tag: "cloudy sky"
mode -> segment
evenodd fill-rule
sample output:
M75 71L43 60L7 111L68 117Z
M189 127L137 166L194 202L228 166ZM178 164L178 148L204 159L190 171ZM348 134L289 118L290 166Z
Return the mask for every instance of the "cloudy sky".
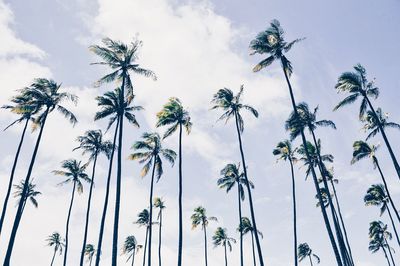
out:
M203 247L201 231L191 229L189 218L194 207L204 205L209 215L218 216L219 223L210 223L210 233L218 226L226 227L233 237L239 237L235 230L238 224L235 194L228 195L215 186L220 171L226 163L240 161L233 124L215 123L219 111L209 111L212 94L221 88L227 87L237 91L242 83L245 87L244 100L258 109L261 116L257 119L245 114L244 144L251 179L255 182L254 198L258 225L265 236L262 242L266 265L285 266L292 264L292 230L290 172L287 164L277 163L271 152L277 142L288 137L282 126L290 111L288 93L279 67L276 63L267 71L255 74L250 70L261 57L249 57L248 43L276 17L287 31L287 39L307 37L289 54L294 66L293 82L297 99L306 101L313 107L319 104L321 117L335 120L338 130L320 129L317 133L322 140L323 152L335 155L335 171L340 181L338 189L356 264L362 266L383 265L383 254L369 254L368 249L368 223L379 216L377 208L363 206L362 198L367 188L380 181L369 160L350 167L353 141L366 137L357 118L356 105L333 113L332 108L342 96L335 93L334 85L338 75L360 62L367 68L370 78L376 78L382 94L375 104L383 107L393 121L400 121L400 113L397 109L400 83L398 62L400 58L398 49L400 17L400 1L342 0L331 2L312 0L297 1L257 0L241 1L237 0L191 1L167 0L64 0L8 1L0 0L0 76L1 84L0 105L5 104L17 89L27 86L36 77L48 77L62 83L65 89L79 96L78 106L70 106L80 121L73 129L59 114L52 114L46 127L33 177L43 195L38 198L39 208L27 207L18 235L12 265L47 265L51 259L52 249L45 246L45 237L55 231L63 233L71 187L56 185L63 180L50 172L59 168L62 160L72 158L84 160L79 153L70 151L76 146L75 138L86 130L105 128L105 123L92 121L97 108L94 97L116 87L114 83L95 89L92 84L109 70L89 65L98 59L87 50L89 45L98 43L105 36L127 42L139 37L144 44L140 52L140 64L156 72L158 81L134 76L136 103L146 109L137 114L141 129L125 126L124 157L128 156L132 144L143 132L155 130L155 114L171 95L179 97L191 114L194 125L192 133L184 139L184 265L203 266ZM305 181L304 170L296 165L299 242L308 242L326 266L335 265L320 211L315 207L314 188L310 180ZM137 213L147 207L149 178L139 178L140 168L136 162L124 160L120 234L120 244L128 234L134 234L140 242L144 242L144 230L133 224ZM164 265L176 264L177 230L177 168L165 168L165 174L155 188L155 194L166 200L164 242ZM3 201L13 158L22 124L1 133L0 192ZM86 199L86 192L76 200L72 215L69 260L71 266L78 263ZM105 184L106 160L102 157L97 173L89 242L96 243ZM400 188L385 148L381 147L378 154L396 200L400 201ZM30 134L24 145L16 176L17 180L25 176L36 133ZM108 216L104 240L103 265L109 265L111 249L112 219ZM13 198L5 228L0 240L0 257L4 254L15 209ZM210 265L223 265L223 249L210 249ZM16 117L4 111L0 111L0 127L4 127ZM395 151L399 153L398 132L388 131ZM238 265L238 249L236 245L229 257L231 265ZM170 148L177 149L177 140L175 135L164 143ZM251 263L250 240L246 238L246 262ZM378 135L372 142L382 143ZM247 216L249 207L245 203L244 208ZM60 265L62 258L57 257L56 262ZM121 257L119 262L124 263L127 258Z

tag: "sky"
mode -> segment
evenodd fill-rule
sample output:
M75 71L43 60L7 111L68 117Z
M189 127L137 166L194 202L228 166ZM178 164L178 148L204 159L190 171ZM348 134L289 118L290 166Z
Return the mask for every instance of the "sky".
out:
M203 205L209 215L218 217L218 222L210 222L208 233L212 234L218 226L226 228L231 236L238 239L237 227L238 221L236 195L220 190L216 184L221 169L228 163L241 161L233 123L216 122L221 112L210 111L212 94L225 86L236 92L244 85L244 102L255 107L260 113L258 120L245 113L244 147L249 175L256 187L253 191L257 223L264 236L262 244L266 265L277 266L292 265L292 214L290 168L283 162L277 163L271 152L278 142L289 137L283 125L291 110L286 84L278 63L257 74L250 70L262 57L249 55L248 43L275 18L281 21L288 40L306 36L288 55L294 66L292 81L297 101L306 101L312 108L319 105L319 118L334 120L338 130L318 129L316 134L322 139L323 152L335 155L335 172L340 181L337 187L356 265L363 266L383 265L384 257L382 253L372 254L368 251L368 226L370 221L378 219L389 222L385 215L380 218L378 208L364 206L362 199L369 186L381 181L369 160L351 166L352 142L366 137L358 118L356 105L332 113L333 106L344 96L336 93L334 86L340 73L351 70L357 62L366 67L370 79L375 78L382 94L374 103L388 113L392 121L400 121L400 114L397 110L400 82L398 62L400 58L399 51L400 0L374 1L370 0L338 1L237 0L191 1L167 0L70 0L5 1L0 0L0 77L1 85L0 104L4 105L20 89L39 77L51 78L62 84L64 89L79 96L78 106L68 105L78 118L78 124L74 128L61 116L55 113L50 115L32 177L42 195L38 197L39 207L27 206L17 237L13 257L13 265L46 265L51 261L52 249L46 246L45 238L56 230L64 235L71 186L57 186L63 179L52 174L52 170L60 169L61 161L72 157L86 162L87 158L72 149L78 145L75 139L89 129L105 129L105 122L92 122L97 109L95 97L115 88L118 84L108 84L96 89L93 85L109 69L89 64L98 60L87 48L93 44L99 44L102 38L107 37L127 42L137 38L143 41L138 63L156 72L158 81L134 76L135 103L146 108L137 114L140 130L126 124L124 133L122 194L119 248L126 236L133 234L143 244L145 230L133 224L139 212L147 207L150 179L140 177L140 164L126 159L131 152L130 147L145 131L164 131L155 128L156 114L169 97L179 97L191 115L194 124L192 134L184 136L184 244L183 257L184 265L203 266L203 240L201 230L191 230L190 215L195 207ZM307 242L321 258L321 265L330 266L335 263L320 211L315 206L315 190L310 180L305 180L304 168L297 164L295 173L297 186L299 242ZM165 166L165 173L155 187L155 195L163 198L167 207L164 217L163 246L164 265L174 265L176 261L177 237L177 168ZM3 201L13 158L23 125L17 125L1 133L0 196ZM87 184L84 193L78 196L72 211L69 256L70 265L78 264L87 196ZM105 186L107 159L101 158L97 172L88 242L96 244ZM380 160L396 202L400 201L400 187L382 139L378 135L371 142L382 145L377 155ZM106 226L102 259L103 265L110 264L113 208L115 191L113 185ZM16 180L24 178L37 132L27 136L17 169ZM5 227L0 239L0 257L4 256L15 210L16 200L12 198ZM210 241L210 265L223 265L223 248L213 248ZM3 110L0 114L0 126L5 127L17 117ZM395 153L399 154L398 131L387 130ZM229 255L229 265L239 265L239 251L237 243ZM245 236L245 262L251 264L250 239ZM177 136L172 136L164 142L165 147L177 149ZM244 203L244 214L249 215L248 203ZM124 265L127 257L119 256L120 265ZM57 266L63 262L60 255L56 260Z

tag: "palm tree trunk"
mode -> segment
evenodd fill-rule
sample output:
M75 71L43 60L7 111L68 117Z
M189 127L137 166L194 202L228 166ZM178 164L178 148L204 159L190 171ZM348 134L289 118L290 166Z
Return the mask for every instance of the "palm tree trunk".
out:
M131 266L134 266L135 256L136 248L134 251L133 249L132 260Z
M251 240L252 246L253 262L253 266L256 266L256 258L255 251L254 240L253 231L251 231Z
M7 191L5 199L3 205L3 207L0 219L0 236L1 234L3 225L6 213L8 202L11 192L14 176L21 149L29 120L27 118L21 135L20 140L15 156L11 172Z
M386 261L387 259L388 266L391 266L389 259L387 255L387 253L384 247L382 245L381 247L385 255Z
M55 259L56 251L55 249L54 251L51 262L50 266L52 266Z
M239 220L239 225L240 231L239 229L240 237L240 265L243 266L243 240L242 223L242 216L241 199L240 186L241 186L240 182L237 182L238 192L238 202Z
M156 164L156 157L154 157L153 167L152 172L151 183L150 187L149 210L149 234L148 243L149 241L148 250L148 266L151 266L151 255L152 237L152 222L153 202L153 195L154 179Z
M179 221L179 226L178 247L178 266L182 266L182 253L183 241L183 237L182 226L183 228L182 214L183 210L182 209L182 124L179 124L179 192L178 201Z
M385 242L387 246L388 251L391 259L391 261L393 265L394 266L395 266L395 262L391 251L391 248L388 243L386 238L385 237Z
M92 175L90 187L89 192L87 207L86 216L85 228L83 242L80 259L80 266L83 266L84 262L84 257L87 240L88 228L89 222L89 218L91 203L93 188L94 185L95 171L97 160L98 151L96 150L95 152L96 154L94 158L93 166L92 171Z
M147 226L146 229L145 243L143 255L143 266L145 266L146 258L147 250L148 234L149 231Z
M204 249L205 254L204 252L205 258L205 266L208 266L207 251L207 238L206 227L204 223L203 223L202 227L203 226L204 236L204 240L205 250Z
M294 258L295 262L294 265L297 266L298 264L297 244L297 223L296 204L296 191L295 180L294 169L292 159L289 159L291 169L292 185L292 190L293 210L293 222L294 242Z
M396 238L398 244L400 247L400 240L395 226L392 215L388 206L387 205L388 214L390 218L391 222Z
M250 210L252 222L254 229L255 230L253 231L258 232L256 222L253 204L251 190L250 185L247 174L247 170L246 165L243 148L241 137L241 135L238 122L238 116L236 110L235 113L235 120L237 132L239 143L239 145L243 167L244 174L246 182L246 186L248 194L249 200ZM255 235L255 237L260 265L260 266L264 266L264 262L259 238L257 233Z
M326 208L324 204L319 186L318 181L314 168L311 168L311 171L315 188L317 193L318 198L321 208L321 210L325 224L328 234L335 256L338 266L343 266L343 264L338 250L336 241L333 234L330 224L329 219L326 212ZM298 116L298 112L297 110L295 101L292 87L287 74L284 68L282 68L284 73L285 78L288 85L292 105L295 115ZM304 147L307 147L307 143L304 132L305 131L301 130L302 143ZM308 151L309 150L305 149L306 156L308 161L311 162L310 156Z
M9 242L8 241L8 246L3 266L8 266L10 265L11 257L15 240L19 225L21 220L22 214L21 210L23 206L23 201L20 201L18 207L14 221ZM27 192L28 186L32 172L35 162L40 143L48 113L49 113L49 108L47 107L44 114L43 121L42 125L41 125L37 140L35 146L34 150L28 170L24 183L24 188L21 195L24 198Z
M68 243L69 239L69 226L71 213L73 205L75 192L76 184L75 180L74 182L73 187L70 204L69 208L68 213L66 224L65 242L65 246L64 255L63 265L66 266L67 264Z
M224 246L225 263L225 266L229 265L228 264L227 256L227 252L226 243Z
M365 96L369 106L375 117L376 121L378 121L378 126L385 143L388 150L393 163L397 174L399 179L400 179L400 167L395 155L392 149L388 139L380 121L372 104L367 96Z
M309 257L310 265L313 266L313 264L312 260L311 255L307 256Z
M162 266L162 258L161 254L162 240L162 209L160 209L160 214L159 214L160 219L159 230L159 241L158 252L159 262L159 266Z
M110 187L112 170L114 154L115 154L116 140L119 127L119 122L120 118L118 118L114 133L112 150L109 161L109 166L107 179L106 190L103 209L100 227L99 233L99 237L98 242L96 254L95 266L99 266L101 254L102 247L103 233L104 235L105 221L106 217L109 198Z
M89 266L91 266L93 257L92 256L90 257Z

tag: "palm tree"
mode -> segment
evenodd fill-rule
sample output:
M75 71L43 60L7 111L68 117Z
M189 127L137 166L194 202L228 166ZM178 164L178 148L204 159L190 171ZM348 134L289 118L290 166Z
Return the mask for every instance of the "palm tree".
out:
M139 250L142 246L138 244L136 239L135 236L131 235L130 234L125 240L123 247L123 254L127 254L128 256L127 263L131 258L131 265L133 266L134 264L135 259L135 255Z
M307 243L301 243L298 247L299 260L300 262L306 258L308 257L310 262L310 265L313 266L313 257L316 261L318 265L320 263L320 259L318 255L314 254L312 250Z
M113 149L113 144L109 141L103 141L103 135L101 130L90 130L85 132L84 136L79 136L77 139L80 145L73 150L81 149L83 155L89 152L89 161L93 161L92 172L91 178L92 182L90 184L86 215L84 236L80 259L80 265L82 266L84 262L84 257L86 253L87 243L87 238L89 222L89 217L91 205L92 194L94 185L95 173L97 162L98 155L102 153L109 157ZM92 257L89 258L92 259Z
M85 247L84 255L87 256L87 260L89 261L89 266L91 266L93 257L95 253L95 250L94 245L90 244L87 244Z
M397 232L392 215L390 209L388 205L388 201L389 201L384 185L380 184L375 184L370 187L369 187L365 196L364 197L364 202L366 206L376 206L380 207L380 217L387 210L394 231L396 236L397 241L400 247L400 239Z
M148 238L150 221L150 217L148 209L144 209L143 211L138 214L138 218L136 222L133 222L141 227L144 226L146 229L145 243L144 247L143 258L143 266L145 266L145 264L146 260L145 260L147 252L146 254L146 251L148 242Z
M293 265L297 266L298 264L297 245L297 227L296 204L296 194L295 181L294 168L293 164L297 161L297 157L296 159L295 154L297 152L297 148L293 149L291 143L288 139L283 141L279 142L276 147L273 151L273 155L278 156L278 160L281 160L288 161L290 165L292 181L292 189L293 211L293 219L294 241L294 256L295 264Z
M182 204L183 184L182 161L182 138L183 128L185 128L187 134L189 134L191 130L192 124L188 111L183 108L182 104L178 98L170 98L168 102L164 105L162 110L157 114L157 119L156 127L165 126L169 126L164 134L163 139L168 137L178 130L179 130L179 147L178 151L179 157L178 163L179 169L179 182L178 203L179 223L178 246L178 266L182 265L183 232L182 230L183 226L182 214L183 210Z
M54 250L50 266L52 266L54 262L57 251L58 251L60 256L61 254L62 256L63 246L65 246L64 242L62 238L58 232L55 232L49 236L48 237L46 240L48 246L53 247Z
M370 223L369 232L369 236L370 240L369 245L369 250L373 253L378 252L381 248L384 253L389 266L391 265L389 259L387 255L388 252L390 256L393 266L395 266L395 263L391 251L392 249L389 244L387 240L392 238L392 234L388 231L387 230L387 225L384 224L380 221L374 221Z
M355 71L353 72L345 72L341 74L335 87L338 93L343 92L351 94L338 103L334 109L334 111L344 106L355 102L358 98L362 98L359 113L359 118L362 119L368 107L370 112L369 114L373 117L374 125L378 129L373 135L380 131L390 155L399 179L400 179L400 167L386 134L384 128L385 126L381 122L386 123L386 120L381 120L379 116L380 114L376 111L371 102L371 98L377 99L379 95L379 88L375 84L375 80L369 81L368 82L366 70L362 65L358 64L353 67ZM387 126L391 127L390 125L386 125Z
M245 194L243 186L246 186L247 181L245 177L243 172L240 172L240 165L232 164L227 164L220 172L221 177L217 181L218 186L222 189L226 189L227 194L237 183L238 210L239 214L239 227L241 227L242 217L242 212L241 201L244 201L245 197ZM240 261L242 266L244 265L243 262L243 233L239 230L240 236ZM249 181L250 188L254 188L254 184Z
M149 232L148 243L149 241L148 250L148 266L151 266L152 226L153 204L153 196L154 178L156 177L157 183L163 174L162 157L168 161L173 165L176 158L176 154L173 150L167 149L162 148L161 139L158 133L144 133L142 136L142 140L135 142L132 147L136 152L130 155L128 159L134 160L138 160L140 163L144 163L141 173L142 177L146 176L152 167L151 181L150 186L149 209Z
M394 211L399 222L400 222L400 216L392 198L389 191L385 176L384 176L382 171L378 160L375 154L379 146L371 145L373 146L370 145L366 142L359 140L361 141L355 141L353 145L353 157L351 161L351 165L365 158L371 158L372 162L373 162L374 168L377 168L379 172L385 188L389 201Z
M98 241L95 265L99 266L102 247L102 243L108 204L110 188L112 168L113 164L114 152L115 150L120 121L123 120L119 118L125 117L129 122L138 127L140 127L136 120L136 118L132 111L142 110L142 107L138 106L131 106L133 97L124 102L124 104L120 104L119 100L121 93L121 89L117 89L109 92L107 92L103 95L96 98L98 105L102 109L96 113L94 119L97 120L109 117L109 122L107 127L107 131L116 122L113 140L112 145L112 150L109 156L109 165L105 196Z
M212 236L214 247L221 246L225 247L224 248L225 266L229 265L228 264L227 253L227 248L228 246L230 253L232 250L232 246L231 241L232 243L236 243L235 239L228 236L227 234L227 230L224 228L218 227L214 234L213 238Z
M388 113L384 113L381 108L377 108L375 117L374 114L372 111L367 111L365 117L361 118L365 123L363 127L366 131L370 131L370 132L367 137L366 140L368 140L376 135L380 130L379 123L383 129L390 128L400 129L400 124L393 122L389 122L387 121L389 116Z
M73 159L69 159L62 162L61 167L65 170L54 170L53 173L57 175L65 176L67 179L58 185L62 185L71 183L73 184L71 198L66 222L65 245L64 260L63 265L66 266L67 264L68 243L69 239L69 228L70 218L71 214L76 190L80 195L83 191L83 186L82 181L91 182L90 178L88 176L85 172L87 164L81 165L81 161L77 161Z
M159 266L163 265L162 264L161 248L162 244L162 218L163 210L166 208L165 203L161 198L157 197L154 200L154 207L159 209L158 215L159 227L159 237L158 254Z
M251 236L252 249L253 257L253 265L256 266L256 259L254 242L254 238L255 230L251 223L250 219L247 217L242 217L241 224L239 224L238 231L244 235L250 232ZM263 239L263 234L259 231L257 231L257 235L258 233Z
M238 94L234 95L232 91L228 88L220 89L213 97L212 103L214 103L213 109L222 109L224 113L220 116L219 120L225 120L227 123L229 119L233 117L235 118L236 129L238 138L239 146L241 156L241 160L243 165L244 176L246 180L246 186L249 199L250 211L253 226L257 229L252 197L250 183L248 179L246 163L244 155L243 146L241 136L244 130L244 122L242 117L240 113L241 109L249 110L257 119L259 113L252 107L248 105L241 103L241 97L244 88L242 84ZM260 241L258 236L256 233L255 237L260 265L264 266L264 261L263 259Z
M5 109L9 109L13 113L19 115L19 118L14 121L3 130L5 130L14 125L19 123L24 122L24 125L20 139L14 159L10 176L7 190L3 205L3 207L0 219L0 236L1 234L3 225L7 209L8 201L11 193L12 185L14 181L14 176L17 164L27 128L29 121L34 122L33 115L38 111L40 106L35 106L29 103L29 98L21 94L15 96L11 99L12 105L5 105L1 107Z
M124 106L126 102L130 103L133 99L133 87L130 75L132 73L146 76L156 78L154 73L149 70L141 68L137 63L138 55L138 50L142 44L139 40L135 40L128 45L118 41L114 41L108 38L102 39L103 45L94 45L90 46L90 50L100 57L103 61L98 62L93 64L105 65L111 68L112 72L101 78L96 84L99 86L104 83L108 83L116 81L121 81L119 100L120 106ZM117 173L116 196L113 235L112 260L112 264L113 266L117 265L118 247L118 232L119 218L121 190L122 160L123 132L123 111L122 109L119 118L118 152ZM135 117L130 118L136 121ZM129 121L131 119L127 117Z
M29 183L41 140L46 121L49 114L56 109L63 115L74 125L78 122L73 113L60 104L67 100L76 104L77 100L77 96L61 91L61 85L52 80L40 78L41 79L35 79L33 83L28 87L24 89L22 93L23 97L27 97L29 100L29 105L35 106L38 111L38 116L35 120L35 125L40 126L40 128L31 159L24 184L29 184ZM22 215L21 211L23 206L23 201L20 201L18 207L15 217L4 261L4 265L6 266L10 265L11 257L16 236ZM28 186L24 186L23 195L27 193Z
M36 196L43 194L40 192L35 190L36 185L34 184L33 183L33 179L28 185L28 187L26 191L25 198L22 198L24 187L25 185L23 180L21 180L19 184L15 185L14 186L15 191L14 192L14 197L19 199L21 202L21 200L24 201L23 206L21 212L23 213L24 210L27 202L29 198L29 200L36 209L38 207L38 203L36 199Z
M194 211L192 215L191 214L192 225L192 229L197 228L200 224L204 234L204 250L205 262L205 266L208 266L208 262L207 243L207 227L209 223L209 221L217 221L217 218L213 216L207 216L205 207L199 206L194 209Z
M279 61L281 66L288 86L292 107L297 117L298 115L293 90L289 79L293 71L293 68L291 63L286 56L286 53L290 51L294 44L297 43L303 39L296 39L288 43L284 38L285 33L278 20L273 20L265 31L260 32L250 43L251 55L258 54L264 55L265 54L269 55L269 56L256 65L253 69L254 72L257 72L273 63L275 61ZM313 168L311 169L314 185L321 205L321 209L323 217L328 234L335 256L338 266L342 266L343 265L331 227L326 211L322 203L322 197L320 191L317 177ZM301 130L301 135L302 143L305 147L307 141L303 130ZM306 149L306 156L310 161L310 158Z

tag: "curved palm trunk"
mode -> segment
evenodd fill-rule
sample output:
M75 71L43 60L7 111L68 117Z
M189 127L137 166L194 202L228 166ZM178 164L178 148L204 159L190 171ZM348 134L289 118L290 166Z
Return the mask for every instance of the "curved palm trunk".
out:
M251 231L251 240L252 246L253 262L253 266L256 266L256 258L255 251L254 240L253 231Z
M343 264L338 250L336 241L333 234L330 224L329 219L326 212L326 208L324 204L319 186L317 177L315 171L313 167L311 167L311 171L315 188L317 193L319 203L321 207L321 210L325 224L328 234L335 256L338 266L343 266ZM284 68L282 68L284 73L285 78L288 85L290 95L291 99L292 107L296 116L298 116L298 114L294 97L293 91L287 74ZM303 146L306 148L307 144L305 136L303 129L301 132L302 142ZM309 150L305 149L306 156L308 161L311 162L310 156L308 151Z
M4 200L3 207L0 219L0 236L1 234L3 225L7 209L8 201L11 193L14 176L21 149L24 139L29 119L26 119L23 130L21 135L20 140L15 156L11 172L7 191L6 196Z
M296 205L296 192L295 179L293 163L291 159L289 159L291 169L292 185L292 190L293 210L293 222L294 242L294 265L297 266L298 264L297 243L297 224Z
M89 216L90 212L92 195L94 183L95 174L95 170L97 161L98 151L96 151L96 154L94 159L92 171L92 175L90 187L89 192L87 207L86 216L85 228L83 242L80 259L80 266L83 266L84 262L85 246L86 248L88 230L89 220ZM91 262L92 258L91 260L90 258L90 264Z
M145 243L143 255L143 266L145 266L146 258L147 250L148 234L149 231L147 226L146 229Z
M149 209L149 231L148 244L149 242L148 249L148 266L151 266L151 255L152 237L152 222L153 202L153 195L154 179L156 163L155 158L154 158L152 174L151 181L150 191L149 204L150 204Z
M110 187L112 170L114 154L115 154L116 140L119 127L119 122L120 118L118 118L117 123L115 129L113 140L113 148L110 157L109 162L109 166L107 179L106 190L103 209L100 227L99 234L99 236L96 254L95 266L99 266L101 254L103 237L106 217L109 198Z
M179 124L179 193L178 200L179 222L179 226L178 247L178 266L182 266L182 253L183 241L183 237L182 226L183 228L182 214L183 210L182 205L182 181L183 183L182 176L182 124Z
M241 183L237 182L238 192L238 202L239 220L239 228L242 228L242 212L240 190L240 184ZM243 266L243 234L242 230L239 231L240 235L240 265Z
M227 252L226 243L224 246L224 250L225 262L225 266L229 265L228 264L227 256Z
M67 264L68 243L69 241L69 226L71 213L73 205L75 192L76 186L76 182L74 182L73 187L70 204L69 208L68 213L66 224L65 245L64 256L63 265L66 266Z
M398 244L400 247L400 240L395 226L392 215L390 211L389 207L387 207L389 217L390 217L391 222L396 238Z
M54 262L56 253L56 250L54 250L54 251L51 262L50 266L52 266Z
M393 266L395 266L395 262L391 251L391 248L388 243L386 237L385 239L385 243L386 243L390 258Z
M387 255L387 253L384 247L382 245L381 247L383 251L388 264L388 266L391 266L389 259Z
M20 197L24 198L27 192L29 183L39 147L41 140L44 128L47 118L49 111L48 106L44 114L43 122L41 126L32 156L31 160L26 177L24 183L24 188ZM4 261L4 266L10 266L11 257L16 236L21 219L22 215L21 211L23 207L24 202L20 200L14 221L9 242L6 254Z
M235 110L235 120L238 138L239 141L239 145L243 167L244 174L246 182L246 186L248 194L249 200L250 210L252 222L254 229L255 230L253 231L258 232L256 222L254 210L252 197L251 190L247 174L247 170L246 165L243 148L241 137L240 129L239 128L237 112ZM264 262L259 238L257 233L255 235L255 237L260 265L260 266L264 266Z
M378 121L378 126L385 143L386 146L388 150L393 163L398 177L400 180L400 167L395 155L390 144L385 132L373 106L368 97L366 96L364 96L366 99L370 108L373 113L375 117L376 121Z
M205 258L205 266L208 266L207 251L207 238L206 227L203 221L204 240L205 250L204 249L205 254L204 252Z
M311 255L307 256L309 257L310 265L313 266L313 264L312 260Z
M158 252L159 262L159 266L162 266L162 258L161 254L162 238L162 209L160 209L160 216L159 233L159 241Z

